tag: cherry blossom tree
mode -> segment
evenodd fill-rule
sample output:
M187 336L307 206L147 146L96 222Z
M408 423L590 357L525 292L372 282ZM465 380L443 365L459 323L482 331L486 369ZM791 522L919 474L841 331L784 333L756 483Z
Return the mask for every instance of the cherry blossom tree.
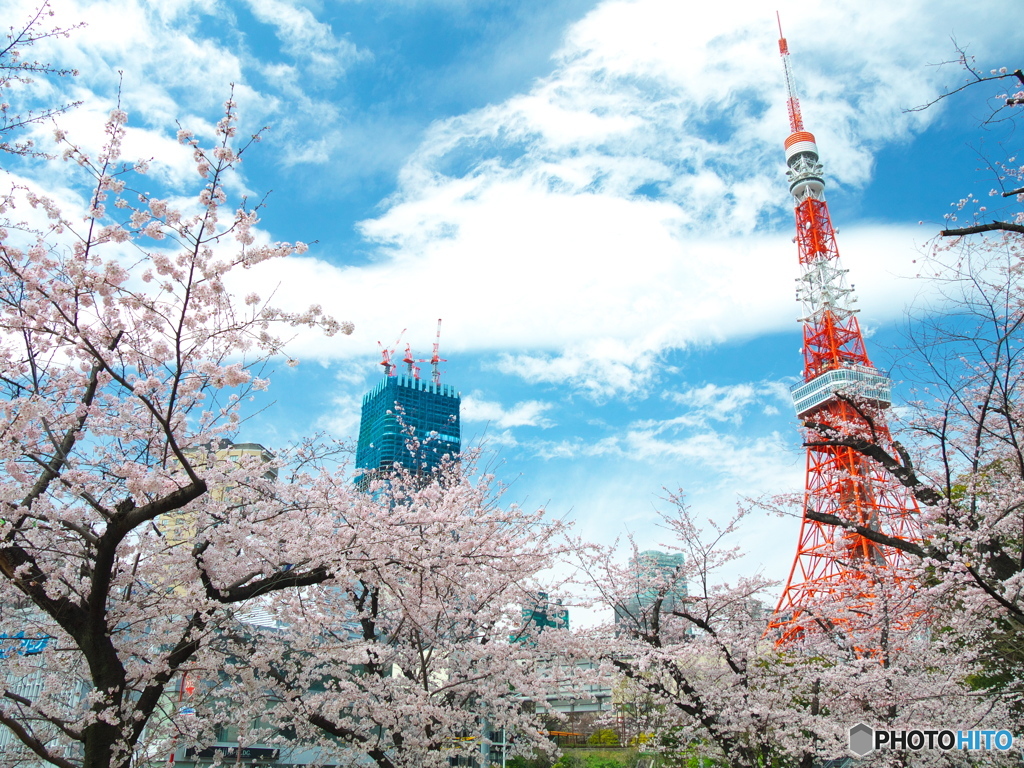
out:
M598 558L581 558L580 566L588 583L597 589L601 602L615 611L616 623L598 629L597 646L605 663L655 700L664 711L661 731L648 739L648 743L657 739L668 752L690 751L738 766L754 766L786 752L772 732L800 727L773 716L767 679L782 674L782 667L755 663L759 648L772 645L762 640L765 625L761 600L770 583L758 576L742 579L735 585L716 583L719 571L739 558L739 551L722 545L740 524L740 517L721 527L709 521L710 533L703 531L680 496L672 496L673 510L663 516L663 523L673 536L663 549L683 555L682 562L672 568L645 568L638 547L630 540L628 564L617 563L615 548L604 549Z
M325 317L317 307L296 316L273 310L254 297L237 306L224 287L228 271L303 251L303 244L256 244L252 228L258 217L244 206L225 215L225 180L247 147L234 148L236 114L231 102L216 129L218 144L207 151L187 134L203 184L196 200L184 211L129 187L140 167L118 161L127 115L114 109L106 129L107 143L95 159L64 139L64 156L72 173L93 181L84 213L64 213L55 201L30 189L16 189L2 208L9 222L0 234L0 343L3 437L1 488L6 509L0 529L4 627L52 638L44 655L47 667L71 675L35 700L7 690L0 718L26 749L56 765L127 765L171 678L200 651L224 607L264 593L323 581L329 574L324 554L288 528L309 529L297 520L312 509L310 502L266 484L261 466L216 466L207 448L237 428L239 396L266 385L252 374L252 366L280 349L273 324L318 325L328 333L352 329ZM170 546L160 527L172 514L189 515L200 532L231 513L272 528L285 560L267 561L263 552L239 551L220 537L205 536L195 555L185 546ZM261 488L266 502L258 508L231 509L223 496L216 502L210 489L248 485ZM215 560L233 588L212 598L198 587ZM10 221L17 206L45 212L42 226Z
M1024 311L1020 235L1010 231L980 240L961 239L936 249L925 266L936 297L931 306L921 307L910 326L912 354L905 357L903 371L918 390L906 427L914 446L915 460L904 448L901 462L872 443L838 432L830 437L838 443L850 445L881 465L914 492L922 507L922 541L905 541L872 533L832 516L821 516L823 522L849 526L866 537L916 556L933 588L947 591L963 615L988 617L983 635L989 671L976 679L1007 699L1019 712L1021 701L1020 675L1024 668L1024 655L1018 650L1024 621L1024 464L1021 399L1024 382Z
M535 600L537 572L549 566L565 532L559 523L545 523L542 512L526 513L514 506L502 508L491 494L488 481L469 482L464 461L446 465L425 485L422 478L399 470L373 482L367 495L337 521L339 538L353 542L347 562L349 575L303 591L300 598L268 605L280 627L274 640L266 632L238 639L234 655L242 662L231 667L230 695L238 712L255 690L271 690L272 720L290 726L290 745L319 745L325 760L344 764L363 754L383 768L448 765L451 756L477 757L495 732L514 734L516 749L525 754L553 749L536 722L528 702L544 699L543 668L538 666L536 628L523 623L521 608ZM373 550L363 530L378 529L378 548ZM269 642L283 643L288 655L265 652Z
M724 525L709 520L703 527L677 494L662 521L673 537L661 548L685 556L673 570L637 567L644 557L634 545L630 564L618 564L611 549L581 567L605 604L616 609L617 623L601 628L586 641L614 671L657 702L660 730L645 737L647 745L661 749L667 759L704 758L737 768L761 766L809 766L847 754L847 729L859 722L892 729L981 727L978 723L1005 725L1006 708L973 694L966 680L979 665L976 651L962 642L969 629L962 620L958 632L940 636L931 631L936 614L945 609L943 594L907 588L906 583L874 584L875 604L887 603L902 621L859 622L856 635L846 629L863 604L853 596L830 607L834 631L808 634L798 641L779 645L766 630L769 610L762 601L771 584L759 576L741 578L732 584L722 581L721 569L732 570L741 552L727 543L743 521L743 512ZM872 754L872 765L950 765L971 756L896 751ZM990 765L1007 758L985 754L976 763Z
M18 155L40 156L31 139L16 139L17 134L30 125L44 123L78 105L80 101L62 104L18 107L11 104L12 98L22 102L31 101L25 94L38 78L75 76L77 71L53 65L49 62L31 58L30 50L33 45L42 40L65 37L83 25L60 26L52 23L54 13L49 0L44 0L21 22L8 27L4 41L0 45L0 152Z
M33 188L17 187L0 208L0 428L0 736L7 738L0 766L34 760L65 768L112 768L165 759L177 746L204 747L219 727L236 726L240 743L289 736L295 744L333 754L370 756L382 765L431 765L460 747L479 749L485 726L513 728L531 743L540 737L521 705L536 683L525 646L508 642L534 575L551 562L555 529L542 526L540 516L498 506L484 481L469 483L470 463L454 464L439 477L381 480L370 492L360 491L329 449L313 440L258 457L228 458L219 447L238 434L248 394L267 386L260 367L284 350L280 332L310 326L329 334L352 331L316 307L295 314L272 308L255 293L236 301L229 291L230 272L305 251L303 243L270 243L257 229L259 207L229 206L229 178L259 135L239 142L235 105L229 100L209 148L184 129L177 136L192 155L201 189L191 201L177 204L135 189L146 165L119 159L128 115L115 108L106 127L106 143L95 158L57 131L69 179L92 182L77 213Z

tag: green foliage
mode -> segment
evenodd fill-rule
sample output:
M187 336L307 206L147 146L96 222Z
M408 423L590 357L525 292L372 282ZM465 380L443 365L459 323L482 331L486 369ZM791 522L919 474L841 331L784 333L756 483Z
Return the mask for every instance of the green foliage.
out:
M587 740L588 744L596 746L620 746L620 739L618 733L612 729L606 728L595 731Z
M676 728L667 728L657 733L657 739L660 745L660 754L655 765L659 768L725 768L725 764L701 755L701 744L691 741Z
M555 763L547 754L538 752L533 757L529 758L519 756L509 757L506 763L506 768L556 768L554 767L564 768L565 764L560 761ZM493 764L500 765L500 761Z
M627 766L635 764L636 753L631 751L624 751L620 754L608 751L574 750L565 752L553 768L627 768Z
M541 759L534 759L530 760L518 755L507 760L505 764L507 768L546 768L551 765L550 761Z
M1010 704L1012 711L1019 716L1024 716L1024 704L1021 700L1020 693L1022 674L1024 667L1024 627L1012 617L999 617L994 620L982 639L981 669L965 678L967 683L973 690L983 690L997 696L1004 697Z

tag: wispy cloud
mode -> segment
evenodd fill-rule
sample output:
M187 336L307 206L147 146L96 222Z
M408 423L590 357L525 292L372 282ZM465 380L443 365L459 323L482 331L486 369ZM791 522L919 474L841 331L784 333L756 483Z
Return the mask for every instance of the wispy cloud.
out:
M742 413L755 399L757 394L754 386L748 383L721 386L709 383L699 387L692 387L680 392L672 392L666 393L667 398L676 403L688 407L700 420L727 421L737 423L742 420Z
M177 121L200 135L211 135L220 107L234 85L234 97L241 109L244 133L273 122L280 163L325 163L338 140L337 127L345 123L329 89L353 64L372 60L372 53L333 33L330 25L317 19L309 8L284 0L247 0L253 19L272 28L280 46L268 60L265 49L256 55L246 44L246 32L238 28L237 7L220 0L175 0L156 4L142 0L53 0L54 12L63 24L87 23L66 39L44 40L37 44L39 56L84 73L79 78L46 87L66 87L67 98L85 101L87 109L70 112L61 123L71 129L89 126L89 107L112 104L117 97L133 117L133 124L158 132L172 132ZM5 9L11 19L27 15L32 0L11 0ZM153 140L151 156L164 156L165 148Z
M155 5L139 0L110 1L56 0L53 4L56 16L66 24L82 21L87 24L68 38L42 41L39 52L65 66L79 69L84 75L72 82L82 96L108 99L114 96L123 73L122 98L129 108L141 112L149 124L164 127L178 119L219 107L226 97L229 83L242 83L244 63L237 51L222 44L208 34L210 27L224 25L224 9L219 3L202 0L183 0ZM11 16L24 13L31 3L17 0L9 4Z
M727 422L738 426L755 407L763 414L778 413L778 405L789 403L789 390L783 382L758 382L727 385L709 383L688 387L680 391L667 391L663 393L663 398L686 409L683 415L666 420L638 422L635 426L658 431L705 425L715 422Z
M534 400L519 402L507 409L498 402L482 399L477 393L463 397L461 403L461 418L467 422L490 422L500 429L524 426L530 426L548 428L553 426L553 422L542 415L553 407L552 403Z
M309 9L299 4L285 0L244 0L257 20L273 26L284 51L300 63L307 76L330 83L342 75L351 63L369 57L369 52L358 49L351 41L335 36L330 25L317 20Z

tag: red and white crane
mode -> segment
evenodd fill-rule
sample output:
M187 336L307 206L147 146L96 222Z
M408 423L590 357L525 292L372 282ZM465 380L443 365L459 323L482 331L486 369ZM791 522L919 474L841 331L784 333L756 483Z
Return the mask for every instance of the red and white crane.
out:
M428 360L420 360L416 362L430 362L432 369L432 380L435 385L440 385L440 377L439 362L447 362L447 360L439 357L439 350L441 326L442 319L438 318L436 337L433 346L433 350L432 357Z
M386 377L393 376L397 365L393 362L393 358L402 337L407 329L403 329L395 343L389 348L385 348L379 340L378 345L382 355L382 360L380 364L384 367Z

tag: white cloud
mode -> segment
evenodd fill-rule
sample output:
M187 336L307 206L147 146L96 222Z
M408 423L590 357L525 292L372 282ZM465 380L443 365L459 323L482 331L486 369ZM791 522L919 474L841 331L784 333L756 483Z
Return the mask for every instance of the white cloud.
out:
M664 398L687 409L681 416L663 420L649 420L635 423L634 427L650 430L656 433L678 430L683 427L706 426L711 422L741 424L746 414L754 406L760 406L760 413L767 415L779 414L777 403L790 404L789 389L784 382L765 382L719 385L712 383L689 387L681 391L667 391L662 394Z
M519 402L506 410L499 402L484 400L474 393L463 397L461 403L461 417L464 422L490 422L500 429L523 426L537 426L545 428L552 427L553 423L542 415L552 408L553 404L535 400Z
M317 421L317 427L339 437L346 438L358 434L361 415L361 398L345 392L336 394L332 399L331 406Z
M740 422L743 410L755 400L757 394L753 385L748 383L722 386L709 383L699 387L693 387L683 391L668 393L668 398L678 404L689 407L702 422L706 420Z
M81 77L57 81L40 78L34 86L36 99L51 104L59 100L83 100L86 106L61 117L61 124L73 131L89 126L93 110L109 111L118 95L136 127L173 134L176 120L201 136L209 137L234 84L234 97L242 117L242 135L249 134L270 123L276 129L273 138L280 163L324 163L338 140L337 128L323 132L323 125L336 126L342 122L337 105L317 95L355 63L370 58L369 53L334 35L329 25L317 20L309 9L281 0L250 0L254 18L274 28L282 53L292 62L269 61L245 47L245 31L239 27L235 6L220 0L179 0L157 3L139 0L52 0L56 17L63 26L86 22L67 38L45 39L34 44L32 55L81 72ZM6 10L11 18L24 17L34 5L30 0L11 0ZM166 150L159 141L148 142L146 156L158 156Z
M40 42L38 52L63 66L74 67L84 74L76 81L94 92L108 97L116 91L120 70L123 74L122 94L125 105L131 110L141 108L151 123L162 127L190 114L217 107L227 96L228 84L242 82L243 62L235 52L214 42L203 34L204 22L222 11L218 3L181 0L172 4L153 5L142 0L93 0L54 0L55 15L66 23L87 22L68 38ZM187 91L186 99L180 98L178 88ZM28 7L23 0L19 0L18 7Z
M493 366L504 374L518 376L532 383L554 383L572 386L581 390L595 400L602 401L614 397L633 395L643 392L654 379L655 367L654 350L630 347L627 340L604 337L593 339L580 338L579 343L565 353L559 355L513 354L503 353Z
M461 349L499 349L494 366L533 382L562 382L598 398L644 394L664 352L793 328L799 310L792 300L796 263L780 145L788 130L772 17L754 2L698 10L667 0L604 3L570 30L553 74L506 101L436 123L402 170L399 189L382 214L362 224L365 236L380 246L380 259L371 266L336 270L322 263L288 264L291 275L306 274L320 302L330 299L372 339L386 334L393 320L376 297L388 295L413 326L443 313L449 340ZM871 175L874 152L883 145L907 140L938 112L904 114L899 107L928 99L941 75L923 65L950 46L931 5L916 2L889 15L881 30L875 4L782 5L802 85L807 119L817 134L830 180L859 185ZM860 290L865 317L875 324L896 319L916 287L891 275L909 272L919 232L909 227L838 224L845 263ZM912 18L918 34L905 41L900 21ZM873 46L862 44L871 28Z
M494 451L499 451L503 448L512 448L521 445L510 428L500 431L495 431L488 429L480 433L468 433L464 428L463 433L463 445L470 444L475 445L485 452Z
M351 41L335 37L330 25L318 21L310 10L285 0L246 0L248 7L258 20L274 27L285 52L304 64L310 75L318 79L332 81L341 75L351 63L367 56L366 52L359 51Z
M802 480L799 473L802 468L788 436L773 432L765 436L726 433L708 429L686 430L682 436L666 436L660 424L635 425L621 433L592 442L579 438L521 443L534 451L538 457L547 460L586 458L614 458L624 461L668 467L685 467L685 473L702 487L728 489L748 495L754 495L787 487L785 475L793 477L789 487L796 487ZM780 465L788 469L780 475Z
M373 365L353 365L351 366L338 366L332 369L333 378L337 385L331 388L330 406L317 420L316 427L341 438L355 439L358 434L361 417L362 399L361 393L370 388L373 371Z
M424 332L413 345L426 348L437 316L445 317L446 340L453 352L495 350L493 366L533 382L561 382L597 398L645 395L666 352L792 329L799 310L792 300L796 264L780 146L787 129L773 15L753 0L698 8L672 0L606 1L568 30L552 74L507 101L436 122L402 170L399 189L362 231L379 249L369 266L338 268L322 254L265 265L237 277L237 291L276 292L275 303L292 309L319 302L336 316L356 322L356 336L340 343L304 333L296 340L295 355L325 359L360 356L396 332L393 307L402 306L402 324ZM136 0L83 4L61 0L63 12L92 19L85 37L72 36L70 65L89 69L92 83L114 80L113 68L126 62L126 100L140 104L147 120L136 134L140 146L166 155L159 137L144 128L183 109L204 115L224 98L223 85L256 68L268 77L268 92L240 85L239 98L257 119L287 112L286 131L298 138L282 162L328 162L339 139L337 106L324 106L301 89L302 67L325 65L339 71L359 53L304 7L279 0L251 0L255 15L273 26L295 64L261 63L203 36L205 20L230 17L224 4L182 0L156 8ZM899 108L925 101L948 76L925 64L946 57L950 19L981 42L998 40L984 7L965 14L957 3L913 0L880 14L881 2L786 3L780 6L794 55L808 125L817 135L830 181L853 185L869 179L876 150L909 139L940 112L905 114ZM840 245L870 325L898 318L915 284L892 279L892 273L911 273L919 230L902 226L841 224ZM168 179L187 178L176 158L165 170Z
M598 399L645 394L665 349L695 347L795 328L800 309L792 297L798 268L792 244L786 235L749 236L734 240L681 236L671 222L655 214L663 203L607 199L607 209L586 198L550 195L541 190L516 185L444 207L459 222L455 233L430 239L423 232L444 229L433 217L420 217L418 226L408 223L409 238L423 238L422 247L397 250L390 259L364 267L339 269L320 259L304 257L263 265L237 276L236 291L266 294L277 285L275 304L294 308L318 302L337 317L356 323L354 338L343 343L300 335L294 350L297 356L344 358L365 353L396 333L393 306L402 306L402 325L409 326L414 349L428 349L437 316L444 316L446 346L453 353L498 349L493 367L533 382L565 383ZM843 230L844 262L854 276L864 315L874 322L895 321L918 286L912 281L893 280L893 273L913 274L915 228L876 226Z

